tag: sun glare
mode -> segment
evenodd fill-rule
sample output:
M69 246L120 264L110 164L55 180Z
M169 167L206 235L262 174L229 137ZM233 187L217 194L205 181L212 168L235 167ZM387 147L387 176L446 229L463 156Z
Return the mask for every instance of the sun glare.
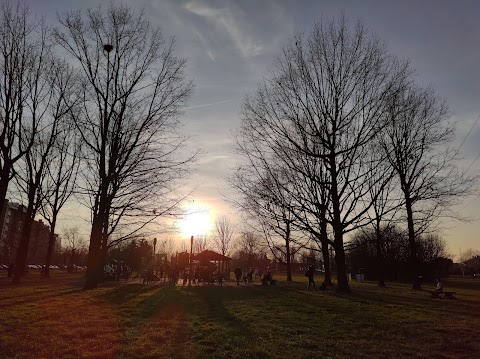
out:
M196 206L192 206L187 209L186 214L179 222L178 225L180 234L184 237L189 237L193 235L204 235L211 230L212 226L210 211L211 210L205 207Z

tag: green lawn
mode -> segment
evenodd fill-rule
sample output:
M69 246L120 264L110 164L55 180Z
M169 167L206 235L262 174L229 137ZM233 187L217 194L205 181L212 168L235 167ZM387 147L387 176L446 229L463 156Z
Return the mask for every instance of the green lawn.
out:
M212 286L186 288L132 283L110 283L90 292L81 290L82 280L81 276L56 273L52 279L41 279L38 274L33 273L21 284L13 287L6 278L0 278L0 358L277 358L480 358L480 280L456 278L446 278L445 289L457 291L457 299L432 299L427 292L411 291L409 284L387 283L387 288L378 288L373 282L351 283L352 295L305 291L305 277L297 277L295 283L286 283L281 277L277 286L242 285Z

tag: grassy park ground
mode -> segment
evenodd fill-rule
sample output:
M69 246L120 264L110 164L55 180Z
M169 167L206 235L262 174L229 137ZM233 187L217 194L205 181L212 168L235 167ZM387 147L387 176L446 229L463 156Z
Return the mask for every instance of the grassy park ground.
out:
M277 286L243 285L176 287L156 283L145 285L138 282L106 283L96 290L82 291L82 274L68 274L61 272L48 279L40 278L38 273L30 273L23 283L15 286L1 272L0 285L0 358L285 358L480 358L480 280L447 277L444 290L457 291L456 299L432 299L427 292L412 291L409 284L387 283L387 288L378 288L374 282L351 283L352 295L341 295L331 292L306 292L305 277L296 277L294 283L285 283L280 275L275 276L279 281ZM423 289L433 289L433 284L425 285Z

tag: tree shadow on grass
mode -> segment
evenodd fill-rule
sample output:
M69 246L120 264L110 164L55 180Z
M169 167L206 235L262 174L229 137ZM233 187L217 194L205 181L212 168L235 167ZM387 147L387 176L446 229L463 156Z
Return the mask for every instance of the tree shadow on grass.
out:
M43 291L38 290L22 296L20 301L16 295L9 297L0 297L0 308L4 308L16 306L20 306L25 304L29 304L55 298L58 298L62 296L67 296L72 294L79 293L82 291L80 288L74 288L63 290L60 292L51 290L47 288ZM5 301L6 303L2 305L2 301Z
M183 293L174 286L156 286L137 284L129 284L113 288L104 293L99 294L97 298L108 303L114 308L121 323L120 346L117 358L159 358L164 357L191 358L193 353L189 323L185 310L186 303L183 298Z
M253 287L219 286L207 286L205 287L196 287L189 290L182 290L185 302L190 304L187 309L196 349L198 357L258 358L257 357L265 358L269 357L267 351L256 345L258 339L249 321L242 314L234 309L240 305L248 305L254 297L258 300L268 294Z
M108 291L100 294L97 297L106 301L114 305L125 305L139 297L144 297L149 294L153 294L158 292L161 287L155 286L144 285L137 283L133 284L128 284L124 285L110 286Z

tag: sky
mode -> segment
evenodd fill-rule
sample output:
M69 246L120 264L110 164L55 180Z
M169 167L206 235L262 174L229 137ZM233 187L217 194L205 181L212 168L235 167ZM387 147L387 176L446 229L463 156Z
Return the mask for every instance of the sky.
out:
M308 33L316 22L338 16L343 12L351 20L360 19L387 44L393 54L410 60L411 65L417 72L417 83L424 86L432 85L438 95L446 99L452 113L451 120L457 122L457 139L458 147L465 140L461 148L465 158L464 167L470 167L469 175L480 175L480 121L476 121L480 113L480 22L478 18L480 2L473 0L446 1L442 0L417 1L413 0L393 1L376 0L354 1L301 0L293 1L254 0L236 1L131 0L123 2L134 8L143 8L152 24L160 26L164 34L176 37L176 55L187 59L187 72L196 83L196 90L183 114L184 131L192 136L192 142L205 152L192 173L190 185L197 188L193 198L197 206L210 209L210 219L224 215L236 220L236 212L225 199L230 195L225 179L235 164L232 135L241 122L241 105L245 95L255 90L258 83L268 72L275 57L290 38L298 32ZM480 249L480 198L476 196L463 201L457 208L459 214L469 217L471 222L447 221L442 234L452 255L457 255L469 248ZM29 0L32 11L47 18L53 24L58 12L100 5L108 5L108 1L48 0Z

